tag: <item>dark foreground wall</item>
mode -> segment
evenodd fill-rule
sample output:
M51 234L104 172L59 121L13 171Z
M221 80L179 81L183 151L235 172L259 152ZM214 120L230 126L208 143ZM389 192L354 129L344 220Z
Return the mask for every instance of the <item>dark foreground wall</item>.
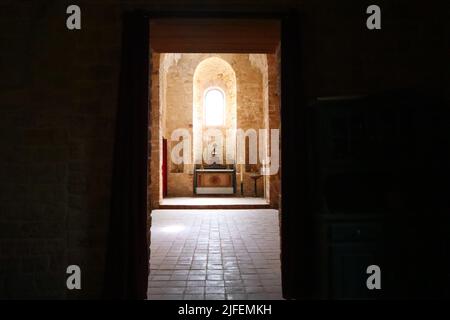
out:
M122 12L136 8L155 10L200 10L240 12L244 11L269 12L275 10L298 9L302 17L301 28L303 54L299 57L304 70L299 83L308 97L374 93L403 88L412 88L417 91L449 99L450 77L448 58L450 26L444 7L431 4L412 5L409 1L377 1L382 9L382 31L368 31L365 27L365 6L359 1L263 1L185 1L112 1L77 1L82 10L82 31L68 31L65 26L66 10L71 1L3 1L0 5L0 40L3 44L0 55L0 298L93 298L101 295L108 225L113 140L120 62ZM77 293L69 292L65 287L66 267L70 264L80 264L83 274L83 289Z

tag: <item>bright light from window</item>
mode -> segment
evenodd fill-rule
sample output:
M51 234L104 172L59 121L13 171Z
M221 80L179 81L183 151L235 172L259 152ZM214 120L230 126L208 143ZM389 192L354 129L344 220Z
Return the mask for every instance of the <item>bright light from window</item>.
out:
M211 89L206 92L205 97L204 106L204 110L205 126L220 126L224 125L224 110L225 106L224 97L223 93L217 89Z

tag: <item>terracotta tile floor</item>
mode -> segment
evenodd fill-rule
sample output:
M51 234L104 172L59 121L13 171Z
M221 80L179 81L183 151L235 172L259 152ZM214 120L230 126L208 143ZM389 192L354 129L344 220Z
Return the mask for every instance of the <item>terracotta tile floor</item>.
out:
M150 274L147 298L156 300L161 299L179 300L246 299L252 300L263 299L282 299L281 286L279 226L278 211L263 209L255 210L154 210L152 214Z

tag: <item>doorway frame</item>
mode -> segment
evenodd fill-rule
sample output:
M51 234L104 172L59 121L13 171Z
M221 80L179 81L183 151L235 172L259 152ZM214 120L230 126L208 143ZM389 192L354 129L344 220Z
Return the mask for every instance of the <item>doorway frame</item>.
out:
M303 85L304 81L301 64L301 20L298 10L265 13L249 12L165 12L146 11L142 13L147 17L151 35L150 20L155 19L252 19L259 20L268 19L279 20L281 24L281 33L280 37L281 47L280 77L281 81L280 114L281 137L280 194L280 203L279 207L280 227L282 290L284 299L308 299L314 297L314 263L315 259L314 244L313 220L310 191L307 172L310 167L308 162L307 129L307 105ZM147 208L147 231L151 231L151 210ZM149 87L151 87L151 62L148 71ZM151 112L151 98L147 110ZM147 244L150 248L150 235ZM145 266L149 269L151 261ZM288 142L295 141L295 146ZM144 174L150 175L150 170Z

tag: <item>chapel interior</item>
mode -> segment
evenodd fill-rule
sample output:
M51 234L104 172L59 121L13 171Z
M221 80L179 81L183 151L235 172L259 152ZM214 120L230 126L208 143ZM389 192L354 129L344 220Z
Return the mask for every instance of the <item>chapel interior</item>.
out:
M280 111L277 54L254 54L154 53L152 57L153 68L152 78L156 84L152 87L155 106L152 110L152 153L151 164L152 180L151 187L152 204L154 208L174 204L183 205L205 201L212 205L228 204L258 206L277 209L279 200L279 168L271 174L264 174L265 167L270 168L270 160L263 164L270 151L270 130L279 128L280 118ZM274 147L273 154L279 154L279 142ZM178 154L182 157L177 164L173 156ZM183 143L186 148L180 151L176 147ZM217 130L221 135L216 137ZM177 135L177 130L183 130Z

